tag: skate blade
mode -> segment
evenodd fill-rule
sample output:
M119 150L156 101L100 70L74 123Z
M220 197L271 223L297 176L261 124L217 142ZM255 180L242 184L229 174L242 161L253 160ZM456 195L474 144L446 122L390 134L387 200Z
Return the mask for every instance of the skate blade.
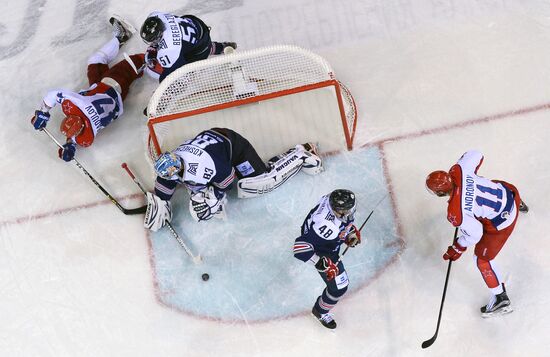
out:
M513 312L513 308L510 306L506 306L496 311L487 313L483 313L480 315L484 318L488 318L503 315Z

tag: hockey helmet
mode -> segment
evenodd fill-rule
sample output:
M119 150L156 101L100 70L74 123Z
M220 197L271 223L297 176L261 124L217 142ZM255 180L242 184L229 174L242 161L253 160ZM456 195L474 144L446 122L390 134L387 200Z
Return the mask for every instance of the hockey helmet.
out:
M178 174L182 169L182 161L174 154L170 152L167 152L159 156L154 165L154 168L158 176L170 180L174 180L178 179Z
M355 213L356 205L355 195L352 191L345 189L338 189L331 192L329 196L329 204L333 212L340 218L346 219L351 216Z
M80 116L74 115L68 115L63 119L61 123L60 130L67 138L72 138L77 136L81 134L84 129L85 125L84 120Z
M446 196L450 194L453 188L453 185L450 174L446 172L441 170L437 170L429 174L426 179L426 187L428 191L440 197Z
M147 18L144 22L140 30L140 35L144 42L148 44L157 43L161 40L163 33L165 29L165 25L160 18L156 16L152 16Z

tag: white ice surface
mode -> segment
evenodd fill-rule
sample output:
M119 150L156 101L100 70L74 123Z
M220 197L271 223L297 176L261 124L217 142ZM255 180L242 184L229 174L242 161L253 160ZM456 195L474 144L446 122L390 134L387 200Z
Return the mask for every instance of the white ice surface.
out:
M550 323L546 316L550 291L549 196L550 161L548 153L550 94L550 3L542 0L384 1L242 0L188 2L174 1L66 1L25 0L0 3L0 79L2 119L0 179L3 201L0 210L0 356L324 356L548 356ZM243 50L278 43L302 45L325 57L354 95L360 113L356 144L380 149L404 247L397 259L374 280L351 293L333 309L339 326L335 333L328 332L305 313L286 318L250 323L210 320L185 314L160 303L150 239L142 227L140 216L123 216L76 168L59 160L50 139L32 129L29 120L45 92L53 88L85 88L86 58L110 37L109 14L119 13L139 26L148 12L159 9L199 15L211 25L213 39L235 40ZM425 193L424 178L431 170L449 168L463 152L476 147L486 155L481 174L515 183L532 210L519 220L516 230L498 258L515 311L499 319L483 320L477 311L490 297L468 253L453 265L438 341L426 351L419 344L433 335L447 264L440 259L452 237L453 228L445 221L445 202ZM125 105L125 116L102 132L92 148L77 151L78 159L127 207L142 204L138 190L120 169L120 162L127 161L150 189L152 180L144 159L142 110L156 84L146 79L135 84ZM127 53L143 50L144 44L137 37L128 42ZM54 116L50 128L56 133L59 117Z

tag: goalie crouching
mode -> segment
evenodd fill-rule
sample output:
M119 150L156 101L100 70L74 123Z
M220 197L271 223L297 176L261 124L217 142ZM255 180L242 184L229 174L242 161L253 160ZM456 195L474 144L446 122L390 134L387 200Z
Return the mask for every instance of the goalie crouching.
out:
M154 193L147 193L147 210L143 226L155 232L171 220L171 199L178 183L185 185L190 194L189 209L192 217L197 221L204 221L213 218L225 218L226 191L232 188L233 183L237 178L238 197L243 198L255 197L272 191L302 170L307 174L314 175L323 171L322 161L314 144L309 143L297 145L286 152L270 159L266 165L248 140L233 130L225 128L213 128L200 133L194 138L185 142L173 151L162 154L155 163L156 179Z

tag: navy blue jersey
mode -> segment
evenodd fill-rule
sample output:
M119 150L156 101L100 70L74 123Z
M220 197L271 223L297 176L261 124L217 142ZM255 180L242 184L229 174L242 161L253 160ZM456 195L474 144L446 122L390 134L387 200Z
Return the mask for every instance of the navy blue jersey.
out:
M152 12L149 17L156 16L163 22L165 29L162 35L162 39L154 46L156 49L156 59L162 68L160 72L159 82L163 80L168 75L184 65L198 60L207 58L210 53L211 43L208 26L200 19L192 15L176 16L172 14L161 12Z
M302 225L301 230L301 236L295 240L294 249L294 255L296 258L306 262L316 256L328 256L335 262L338 258L340 247L349 233L354 221L353 214L344 221L336 216L330 207L329 202L329 195L324 195L319 202L309 213Z
M224 136L213 130L207 130L200 133L194 138L185 142L172 152L183 161L183 169L178 180L170 180L158 177L155 184L155 194L164 200L169 200L172 196L176 187L177 183L184 183L191 191L196 192L201 190L208 186L213 186L218 197L222 196L224 191L230 189L236 176L234 166L233 168L231 158L232 143Z

